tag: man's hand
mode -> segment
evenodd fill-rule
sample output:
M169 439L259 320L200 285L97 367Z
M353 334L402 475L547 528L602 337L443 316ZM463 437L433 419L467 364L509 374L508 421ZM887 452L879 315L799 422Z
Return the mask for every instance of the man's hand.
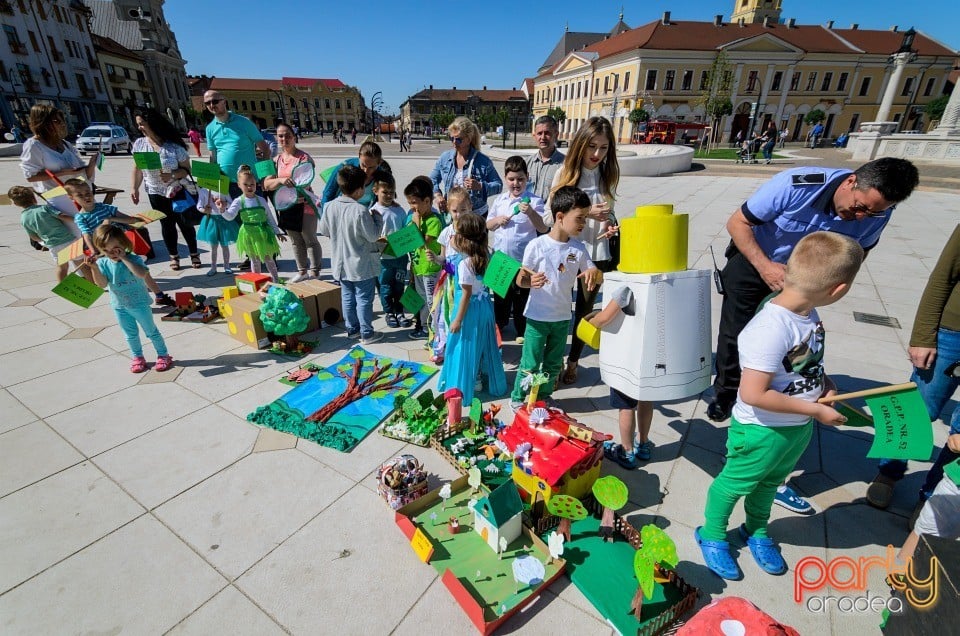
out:
M433 200L436 205L438 210L442 211L446 211L446 201L444 197L441 193L434 193L434 197Z
M915 368L924 370L929 369L933 366L937 355L937 348L915 347L912 346L908 348L908 357Z
M779 291L783 289L785 270L785 265L768 260L768 264L758 270L762 278L771 290L775 291Z

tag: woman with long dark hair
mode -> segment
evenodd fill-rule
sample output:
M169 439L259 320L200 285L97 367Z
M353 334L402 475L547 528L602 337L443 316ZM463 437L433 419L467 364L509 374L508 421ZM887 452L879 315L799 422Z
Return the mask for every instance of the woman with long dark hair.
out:
M175 126L166 118L155 110L145 109L136 113L135 119L138 128L144 136L134 141L132 152L151 152L159 154L161 167L157 169L142 169L134 165L132 175L131 199L136 206L140 200L140 185L144 183L151 207L167 215L160 222L163 240L170 258L170 268L175 271L180 269L179 258L178 229L187 245L192 266L195 270L201 267L195 228L185 214L173 212L173 199L186 197L186 191L179 181L190 176L189 156L185 144Z

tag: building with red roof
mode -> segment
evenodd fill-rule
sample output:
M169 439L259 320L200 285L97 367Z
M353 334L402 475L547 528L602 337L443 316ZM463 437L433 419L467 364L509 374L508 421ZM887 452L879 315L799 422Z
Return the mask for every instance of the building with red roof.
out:
M421 132L430 127L437 131L443 128L448 120L460 115L467 116L484 131L491 130L503 124L511 131L516 123L517 130L524 131L530 129L530 103L528 91L514 88L508 89L488 89L485 85L480 89L436 88L431 85L411 96L400 105L402 127L415 133Z

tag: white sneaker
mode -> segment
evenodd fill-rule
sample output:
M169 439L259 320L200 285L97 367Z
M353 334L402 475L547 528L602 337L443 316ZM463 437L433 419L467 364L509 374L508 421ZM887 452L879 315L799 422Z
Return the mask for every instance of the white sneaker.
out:
M374 331L365 338L361 337L360 341L362 345L367 345L378 341L383 338L383 333L378 331Z
M234 273L233 269L229 266L224 266L224 268L223 270L225 274L232 274Z
M294 283L299 282L307 278L307 274L304 272L299 272L291 277L287 281L287 283Z

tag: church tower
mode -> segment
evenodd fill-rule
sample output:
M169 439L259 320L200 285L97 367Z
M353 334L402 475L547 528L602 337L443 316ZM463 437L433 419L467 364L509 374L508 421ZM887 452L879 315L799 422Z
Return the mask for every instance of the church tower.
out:
M781 0L734 0L734 10L731 18L731 22L736 23L741 19L746 23L760 23L764 22L765 18L770 18L770 23L776 23L780 20L781 6Z

